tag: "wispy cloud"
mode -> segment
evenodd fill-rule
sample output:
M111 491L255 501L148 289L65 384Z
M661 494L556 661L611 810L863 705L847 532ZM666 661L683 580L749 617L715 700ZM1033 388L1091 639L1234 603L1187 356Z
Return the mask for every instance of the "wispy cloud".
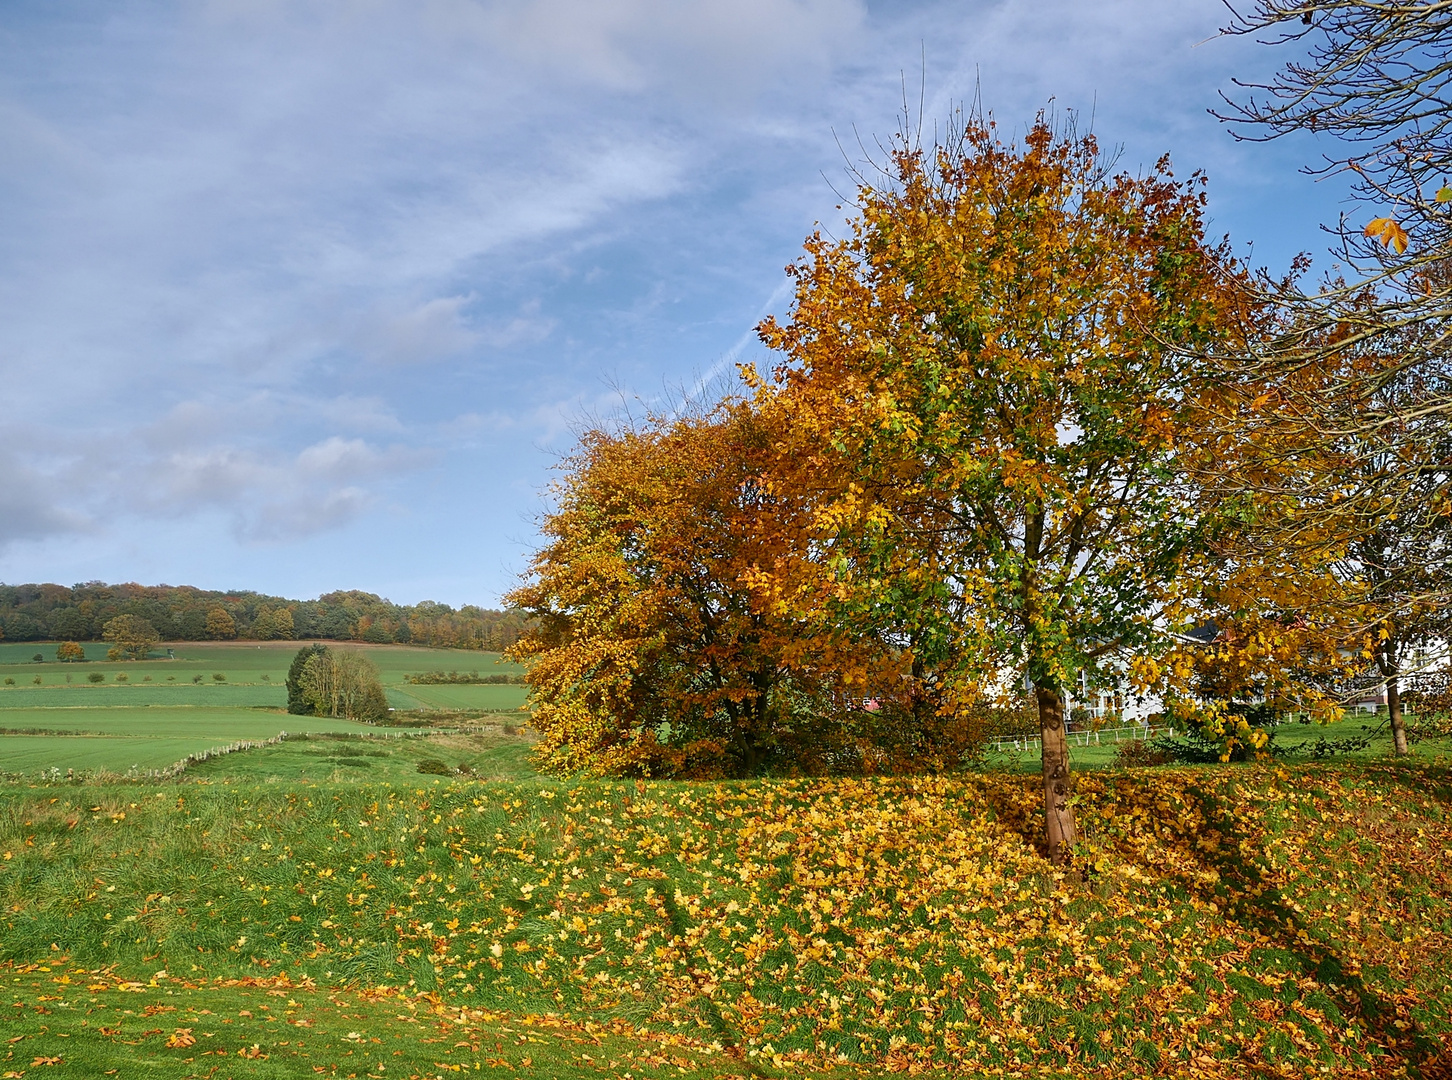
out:
M1310 245L1317 209L1280 152L1235 148L1204 112L1218 86L1255 59L1248 42L1202 44L1223 17L1216 0L1169 4L1146 0L922 0L887 5L854 0L338 0L214 0L192 5L21 0L8 5L0 51L0 356L7 398L0 480L0 579L48 577L60 550L77 576L128 577L160 532L192 538L172 559L188 572L276 574L257 586L300 591L351 583L407 597L416 538L398 522L437 521L417 581L456 580L451 600L487 600L508 584L535 488L582 419L668 384L699 396L757 348L750 328L789 296L781 271L815 221L841 221L830 182L851 195L844 167L893 130L905 87L913 114L922 76L928 123L976 90L1010 130L1050 100L1082 111L1132 168L1172 149L1180 167L1211 166L1219 220L1263 237L1261 251ZM324 584L309 560L283 557L331 536L342 541Z

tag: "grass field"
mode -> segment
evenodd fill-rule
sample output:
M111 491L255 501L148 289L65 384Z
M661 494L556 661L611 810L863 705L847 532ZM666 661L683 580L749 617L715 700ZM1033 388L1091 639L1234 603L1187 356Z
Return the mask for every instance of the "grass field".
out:
M521 734L507 734L501 726L488 732L463 734L394 735L385 739L320 737L296 739L201 763L189 772L195 778L227 782L250 781L272 783L321 782L410 784L422 781L417 766L424 759L435 759L478 780L523 780L534 776L528 761L529 738Z
M1366 748L1339 750L1337 757L1368 761L1386 758L1392 752L1392 737L1383 713L1350 713L1332 724L1285 724L1275 730L1274 749L1289 760L1304 760L1312 747L1322 740L1335 741L1366 736L1370 740ZM1130 734L1109 729L1101 732L1079 732L1071 734L1069 748L1071 767L1077 771L1092 771L1117 767L1119 748L1132 740ZM989 769L1022 772L1037 772L1042 768L1037 742L1029 740L1016 750L1010 742L990 747L986 764ZM1426 749L1434 755L1452 749L1452 743L1444 737L1428 741ZM1414 722L1416 717L1408 715L1409 722Z
M54 768L89 772L163 769L188 755L242 741L262 741L282 732L363 732L366 726L330 718L308 717L256 709L167 707L137 708L82 708L0 709L0 721L6 732L0 735L0 772L33 773Z
M49 964L0 967L0 982L7 994L6 1041L0 1064L8 1076L37 1075L52 1080L90 1080L103 1075L150 1080L195 1080L200 1077L310 1078L319 1076L438 1077L464 1072L560 1077L695 1080L754 1075L705 1041L669 1038L609 1025L534 1017L512 1018L475 1010L450 1008L423 995L362 993L295 983L284 977L200 982L163 975L140 982L125 979L109 968L89 970L55 958Z
M651 1074L644 1061L679 1057L686 1076L865 1076L896 1072L974 1076L1396 1076L1452 1066L1452 773L1442 761L1146 770L1081 775L1075 798L1085 837L1082 878L1055 871L1037 854L1037 781L1012 775L706 783L440 779L402 771L429 740L358 745L401 757L369 759L365 781L330 779L351 766L298 754L354 748L314 739L271 748L273 779L238 769L265 754L226 757L182 784L0 788L0 960L8 961L14 1070L33 1077L151 1068L156 1076L453 1075L457 1070L536 1079ZM503 730L453 754L510 753ZM164 1045L181 1028L198 1039L188 1048Z
M162 657L169 648L175 658L130 662L57 663L54 643L0 643L0 773L34 773L43 769L121 772L164 768L192 753L237 742L271 738L281 732L341 730L355 725L285 715L285 676L299 642L240 643L204 642L163 644L153 655ZM359 646L378 665L390 706L399 710L481 711L510 712L522 708L526 688L516 685L412 685L407 676L435 670L477 670L483 675L519 672L517 665L499 663L498 655L400 646ZM73 732L63 739L28 733L40 731ZM91 643L87 650L104 657L105 643ZM102 680L93 684L88 677L95 672Z

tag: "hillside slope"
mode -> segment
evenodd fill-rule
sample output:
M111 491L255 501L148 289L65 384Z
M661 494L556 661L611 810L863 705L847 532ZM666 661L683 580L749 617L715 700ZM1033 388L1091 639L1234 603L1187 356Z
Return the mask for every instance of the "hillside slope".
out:
M803 780L722 784L570 782L313 785L182 784L163 788L12 788L0 793L0 957L19 963L57 957L138 977L164 968L178 979L267 977L434 995L450 1006L625 1026L711 1046L764 1075L809 1075L813 1069L1024 1075L1358 1076L1446 1073L1452 1026L1452 782L1445 763L1106 772L1078 779L1078 808L1088 841L1083 879L1056 873L1034 849L1035 781L1023 777Z

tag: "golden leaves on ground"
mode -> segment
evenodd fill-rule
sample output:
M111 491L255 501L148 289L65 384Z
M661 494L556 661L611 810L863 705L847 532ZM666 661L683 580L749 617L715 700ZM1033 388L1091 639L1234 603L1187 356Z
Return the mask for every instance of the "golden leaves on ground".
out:
M994 775L695 784L652 782L504 785L455 782L424 788L202 793L237 813L237 830L219 830L181 870L151 854L129 905L214 862L217 877L193 880L192 889L227 899L217 922L138 924L137 958L161 950L170 972L210 964L198 981L253 988L280 1005L312 979L368 986L368 997L426 1007L462 1027L506 1020L521 1038L539 1030L636 1035L659 1046L728 1054L797 1076L831 1068L964 1075L1246 1076L1391 1076L1447 1050L1452 1028L1452 836L1446 768L1367 765L1281 769L1254 766L1220 771L1170 770L1081 775L1073 792L1084 838L1076 876L1053 869L1034 847L1037 788L1033 778ZM60 909L80 942L102 913L38 888L39 859L0 879L15 936ZM144 1014L132 988L183 984L106 966L65 971L73 986ZM33 830L65 815L42 801L25 811ZM144 830L171 810L160 800L127 819ZM362 1042L368 1029L353 1020L337 1026L346 1047ZM60 849L45 857L63 882L74 882ZM226 949L246 921L248 954ZM98 843L115 843L115 829L97 825ZM48 963L21 970L63 975Z

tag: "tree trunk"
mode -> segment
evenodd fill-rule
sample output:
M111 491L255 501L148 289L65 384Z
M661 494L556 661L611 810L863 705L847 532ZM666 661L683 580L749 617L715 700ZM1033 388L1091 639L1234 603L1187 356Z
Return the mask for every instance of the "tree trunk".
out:
M1401 700L1397 676L1393 675L1386 680L1386 692L1389 720L1393 735L1395 756L1401 757L1410 754L1406 730L1402 712Z
M1045 810L1047 850L1050 860L1056 865L1067 865L1078 837L1069 798L1070 775L1067 738L1064 722L1064 699L1056 689L1038 685L1036 692L1040 718L1042 777Z

